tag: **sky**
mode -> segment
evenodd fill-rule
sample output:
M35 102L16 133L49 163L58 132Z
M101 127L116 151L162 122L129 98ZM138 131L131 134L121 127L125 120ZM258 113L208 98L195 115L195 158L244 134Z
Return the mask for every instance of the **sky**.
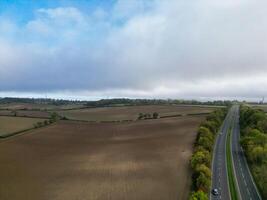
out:
M181 0L51 0L0 0L0 96L37 97L80 99L84 100L121 97L138 98L218 99L260 99L267 94L267 2L263 0L199 0L195 1Z

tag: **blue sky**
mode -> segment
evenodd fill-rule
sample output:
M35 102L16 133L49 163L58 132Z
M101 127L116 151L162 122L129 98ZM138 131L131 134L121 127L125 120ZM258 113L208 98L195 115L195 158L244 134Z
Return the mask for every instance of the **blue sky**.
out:
M71 6L72 7L76 7L82 10L89 12L93 10L97 7L100 7L108 10L117 1L113 0L59 0L1 0L0 7L0 14L9 17L11 17L18 20L18 22L24 23L33 18L34 16L34 12L39 9L42 8L48 8L67 7Z
M87 99L109 97L181 98L255 98L263 96L267 93L267 61L266 57L267 49L267 5L266 1L238 0L234 1L204 0L197 1L177 0L84 0L60 1L50 0L27 1L1 1L0 2L0 96L39 96L48 95L56 97L77 98Z

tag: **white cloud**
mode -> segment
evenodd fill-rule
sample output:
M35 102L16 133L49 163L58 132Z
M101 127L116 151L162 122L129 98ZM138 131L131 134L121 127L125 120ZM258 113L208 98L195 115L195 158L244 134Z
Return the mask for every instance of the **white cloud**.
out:
M68 90L82 94L97 96L112 96L177 97L231 97L240 96L244 97L261 96L267 93L266 87L267 63L267 19L267 4L263 1L215 1L207 0L197 1L175 0L163 1L148 1L134 0L132 1L118 1L116 5L108 11L103 8L97 8L93 13L86 13L73 7L37 10L35 17L24 26L17 25L5 19L0 19L0 90L9 91L9 90L29 92L56 91ZM5 35L3 26L12 34ZM18 36L18 40L8 36L13 34ZM11 78L14 80L10 83L6 81Z
M77 37L89 30L89 20L85 14L81 13L77 8L69 7L64 8L46 9L40 9L36 11L36 18L33 20L28 22L26 26L27 32L33 37L37 37L40 41L40 38L50 39L54 39L62 41L69 40L77 39Z

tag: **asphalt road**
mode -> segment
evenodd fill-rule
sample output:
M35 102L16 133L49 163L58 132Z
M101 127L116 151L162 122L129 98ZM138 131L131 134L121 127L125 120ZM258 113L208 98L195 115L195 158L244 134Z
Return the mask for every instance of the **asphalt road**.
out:
M210 199L215 200L219 199L226 200L230 199L230 193L228 185L227 173L226 158L226 140L227 132L230 127L232 116L232 109L230 109L222 125L216 140L213 154L212 171L212 189L215 188L219 190L219 195L217 196L210 194Z
M250 173L246 160L244 153L239 142L240 137L239 118L239 105L234 105L229 111L225 119L217 137L214 149L213 159L212 166L212 189L217 188L220 194L217 196L210 194L210 199L215 200L219 199L226 200L230 200L230 190L228 184L227 172L226 159L226 143L227 133L232 124L232 135L231 142L232 140L231 148L233 164L234 168L234 172L237 184L236 184L240 200L262 200L257 190L257 188Z
M240 144L239 139L240 141L240 137L239 116L239 107L240 106L236 105L232 108L234 115L233 123L232 144L232 152L234 169L237 182L237 186L239 190L240 199L245 200L261 200L261 198L257 190L257 188L254 182L247 164L245 156Z

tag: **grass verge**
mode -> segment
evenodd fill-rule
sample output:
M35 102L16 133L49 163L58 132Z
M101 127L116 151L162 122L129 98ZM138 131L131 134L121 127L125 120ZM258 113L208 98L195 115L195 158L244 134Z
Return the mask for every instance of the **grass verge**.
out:
M227 168L228 180L230 191L231 199L234 200L238 200L238 196L237 191L236 184L234 176L233 168L233 164L231 154L231 139L232 129L231 127L228 131L227 138L226 154L227 164Z

